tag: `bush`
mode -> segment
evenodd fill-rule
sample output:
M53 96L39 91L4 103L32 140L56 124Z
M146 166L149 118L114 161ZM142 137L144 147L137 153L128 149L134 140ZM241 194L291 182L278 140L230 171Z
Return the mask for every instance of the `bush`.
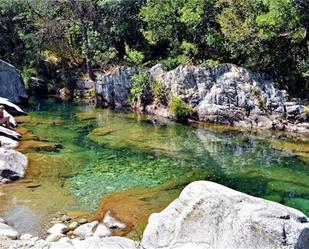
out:
M164 85L161 81L157 80L156 81L152 81L150 84L150 88L153 98L157 100L161 103L165 105L167 104L167 93Z
M125 60L132 66L136 66L141 65L144 60L144 55L143 53L133 49L131 49L126 43L125 47L125 51L126 55L125 56Z
M170 99L169 106L169 107L172 113L176 116L177 120L182 121L186 121L193 113L193 108L182 100L180 97L176 97L174 96Z
M144 103L148 101L149 100L150 92L150 77L148 72L146 71L142 71L138 73L133 75L131 79L132 83L132 85L129 97L129 101L132 102L137 102Z
M162 64L165 70L169 71L174 69L181 64L188 62L188 57L184 55L178 55L180 56L173 57L169 57L166 59L160 60L159 63Z

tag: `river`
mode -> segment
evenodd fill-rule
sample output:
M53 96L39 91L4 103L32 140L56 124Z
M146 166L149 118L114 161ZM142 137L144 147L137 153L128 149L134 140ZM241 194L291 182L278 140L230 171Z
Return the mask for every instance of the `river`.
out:
M101 198L106 194L136 187L144 188L145 190L160 186L169 181L178 182L184 179L188 182L201 179L213 181L249 194L278 202L298 209L309 215L309 139L304 138L292 139L268 132L266 136L253 132L245 132L229 129L219 126L200 126L196 125L186 126L154 117L126 112L116 112L106 109L96 109L89 105L48 99L32 100L27 118L23 117L21 127L30 130L33 136L28 140L34 143L38 139L55 143L54 149L32 146L25 148L23 152L27 155L30 161L29 169L25 178L11 184L0 186L0 216L8 217L23 232L30 232L37 234L50 225L49 221L58 213L79 212L95 213Z

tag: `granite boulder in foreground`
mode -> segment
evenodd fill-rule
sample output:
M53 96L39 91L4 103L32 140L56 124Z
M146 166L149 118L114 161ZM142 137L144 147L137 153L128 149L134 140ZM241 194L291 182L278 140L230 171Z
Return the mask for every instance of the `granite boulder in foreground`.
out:
M207 181L197 181L187 186L176 200L171 203L167 208L160 213L151 215L142 240L142 248L147 249L229 249L309 249L309 227L308 218L301 212L277 203L250 196L215 183Z

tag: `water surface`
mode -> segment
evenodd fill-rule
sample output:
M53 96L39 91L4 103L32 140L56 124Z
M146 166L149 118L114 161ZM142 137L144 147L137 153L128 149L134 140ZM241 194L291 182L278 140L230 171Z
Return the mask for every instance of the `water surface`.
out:
M119 113L108 110L100 110L90 106L48 99L34 101L29 111L29 115L32 119L21 125L28 129L41 140L52 142L58 145L56 151L30 150L25 152L31 161L26 178L15 183L0 187L0 216L16 216L21 228L30 221L26 219L21 222L18 215L22 210L38 224L31 229L35 232L53 216L58 212L65 212L75 210L84 210L91 213L95 212L101 198L106 194L134 187L152 188L163 184L168 181L177 181L186 177L191 181L195 179L210 180L249 194L278 202L299 209L309 216L309 171L308 150L303 150L297 154L294 147L308 148L309 144L307 140L292 141L294 148L289 151L282 151L280 147L287 140L274 137L266 137L234 131L218 131L212 128L186 126L168 121L163 121L158 118L130 113Z

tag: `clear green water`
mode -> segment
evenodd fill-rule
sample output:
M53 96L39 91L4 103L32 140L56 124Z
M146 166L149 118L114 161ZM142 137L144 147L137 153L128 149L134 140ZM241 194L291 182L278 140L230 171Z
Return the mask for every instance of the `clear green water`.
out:
M50 181L55 181L60 179L63 189L77 198L78 202L74 208L87 209L91 211L95 210L101 198L105 194L137 186L146 187L154 187L170 180L175 180L194 175L193 179L201 179L210 180L249 194L279 202L299 209L309 215L309 162L305 158L272 149L271 142L277 138L266 139L248 134L244 135L238 132L217 132L213 129L185 126L170 122L160 122L155 117L140 116L130 113L118 113L108 110L98 110L88 106L50 100L37 100L29 111L30 116L48 121L55 120L60 122L42 122L23 124L41 139L61 144L63 148L58 152L39 152L46 154L60 162L57 168L49 167L45 177ZM96 119L86 120L81 120L76 116L88 112L94 115ZM102 129L93 131L96 127ZM43 202L40 208L44 208Z

